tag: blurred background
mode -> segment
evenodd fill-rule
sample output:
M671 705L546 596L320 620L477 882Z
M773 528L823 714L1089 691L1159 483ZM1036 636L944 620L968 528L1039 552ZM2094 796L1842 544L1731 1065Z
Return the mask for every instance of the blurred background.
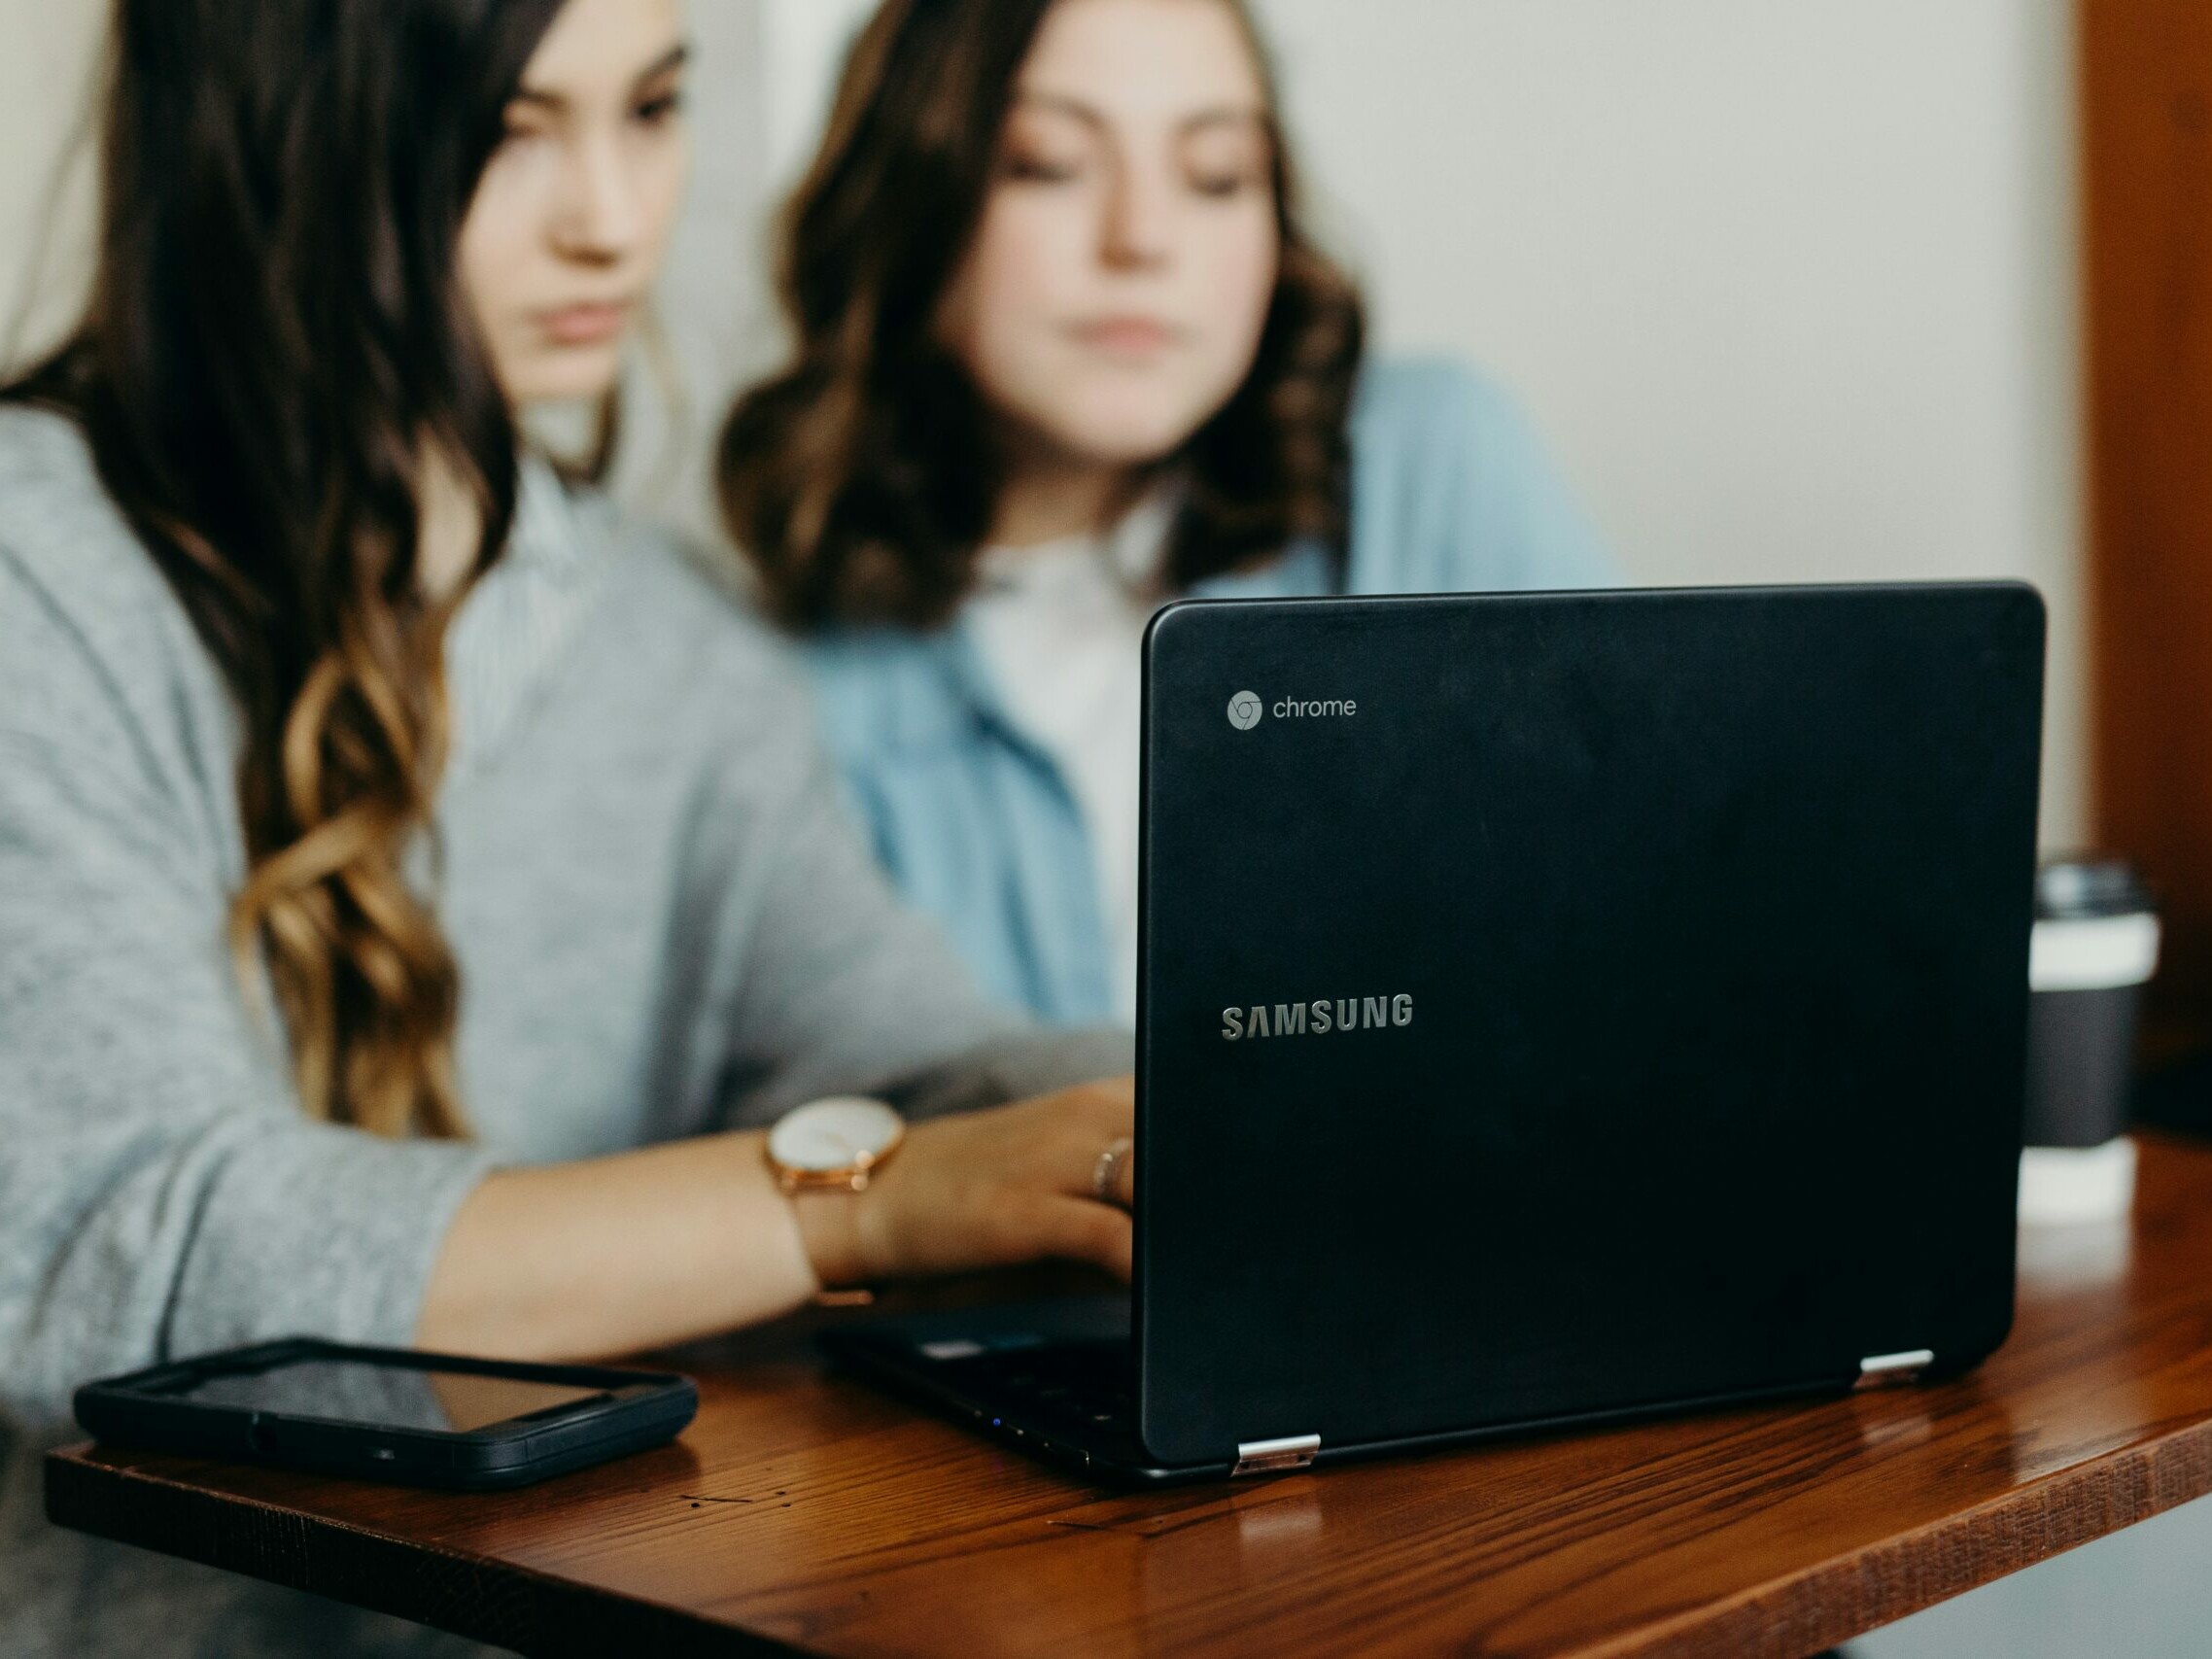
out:
M2079 567L2083 536L2070 8L2060 0L1671 0L1659 7L1602 0L1260 0L1324 228L1367 284L1382 343L1394 350L1445 350L1492 368L1526 401L1637 581L1654 583L1988 575L2030 578L2051 599L2055 628L2044 841L2073 847L2087 835ZM769 217L811 153L839 55L868 0L689 0L700 52L698 172L662 305L692 423L672 434L648 385L621 481L646 509L709 532L700 459L714 414L731 387L776 361L780 344L764 279ZM104 7L0 0L0 251L29 252L54 161L78 122ZM36 322L69 315L82 253L62 244L45 261ZM0 305L23 297L19 256L0 268Z
M2163 892L2169 930L2150 1042L2169 1055L2212 1043L2212 591L2201 563L2212 542L2212 9L2193 0L1259 0L1324 230L1366 285L1385 348L1451 353L1489 367L1524 399L1639 583L2018 576L2043 590L2053 618L2042 837L2048 849L2097 844L2136 859ZM727 394L778 360L781 340L766 282L771 214L812 152L836 62L868 0L694 0L696 173L660 306L671 374L641 367L618 487L644 510L709 536L703 454ZM47 341L79 304L90 174L82 132L105 8L89 0L0 2L0 357ZM2202 1503L1886 1632L1862 1651L2195 1652L2204 1627L2159 1603L2208 1538ZM1972 1622L1990 1594L2012 1597L2005 1638Z

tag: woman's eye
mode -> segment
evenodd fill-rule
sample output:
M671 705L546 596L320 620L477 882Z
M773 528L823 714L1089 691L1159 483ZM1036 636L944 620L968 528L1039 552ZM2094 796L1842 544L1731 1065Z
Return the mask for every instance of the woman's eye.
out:
M1017 182L1050 184L1064 183L1074 180L1080 172L1080 163L1038 156L1017 154L1008 158L1004 167L1005 176Z
M1195 195L1223 199L1271 188L1270 153L1268 147L1241 131L1229 130L1200 134L1183 151L1179 158L1187 188Z
M546 129L541 119L522 110L509 110L503 115L501 137L502 144L515 144L546 136Z
M644 125L657 126L665 123L680 112L683 105L683 96L679 90L672 90L639 103L634 112L635 119Z
M1255 174L1240 171L1227 173L1196 173L1190 177L1190 186L1194 192L1203 196L1218 198L1233 197L1255 187L1260 182Z

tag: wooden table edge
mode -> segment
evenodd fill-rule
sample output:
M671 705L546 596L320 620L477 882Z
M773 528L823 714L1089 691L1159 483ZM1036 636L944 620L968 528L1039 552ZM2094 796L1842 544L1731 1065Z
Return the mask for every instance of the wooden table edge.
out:
M49 1452L45 1461L46 1513L57 1525L377 1610L547 1659L642 1642L666 1654L785 1654L807 1651L732 1624L510 1563L402 1539L377 1530L243 1496L217 1496L167 1476L92 1462L89 1442ZM1641 1630L1575 1650L1574 1659L1667 1659L1720 1650L1797 1657L1837 1644L2212 1493L2212 1422L2180 1427L2150 1440L2056 1470L2024 1487L1844 1555L1670 1615ZM314 1541L324 1535L346 1538L344 1550L318 1551ZM530 1595L514 1594L516 1580L531 1581Z
M219 1495L162 1475L90 1461L93 1441L51 1450L44 1459L45 1511L51 1524L396 1616L542 1659L603 1655L643 1642L655 1655L788 1655L805 1651L702 1615L494 1558L472 1555L242 1495ZM343 1551L318 1551L314 1545L322 1536L347 1538ZM517 1580L530 1581L530 1595L514 1594ZM130 1489L119 1502L116 1486Z
M2212 1421L2179 1427L2145 1442L2068 1466L2015 1490L1856 1550L1677 1613L1624 1637L1577 1649L1571 1659L1689 1659L1717 1652L1804 1656L1842 1645L1911 1615L2212 1494ZM1803 1627L1787 1626L1780 1603L1810 1604L1814 1615ZM1911 1582L1912 1588L1868 1596L1866 1581L1871 1575L1884 1583ZM2117 1519L2113 1498L2128 1495L2136 1498ZM2003 1543L2032 1535L2033 1542L2007 1551ZM1929 1570L1946 1563L1956 1564L1937 1578ZM2076 1503L2086 1493L2100 1502Z

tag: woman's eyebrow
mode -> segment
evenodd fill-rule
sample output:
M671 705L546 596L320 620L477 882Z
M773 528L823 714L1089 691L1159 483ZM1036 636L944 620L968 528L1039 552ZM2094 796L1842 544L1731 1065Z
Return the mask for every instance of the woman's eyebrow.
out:
M631 83L634 90L664 77L683 66L691 56L689 44L679 42L639 72ZM570 102L568 94L555 89L532 86L526 84L517 88L512 101L557 112L567 109Z
M662 78L684 66L689 60L692 52L688 42L678 42L636 76L633 83L634 86L639 86Z
M1188 117L1178 123L1178 131L1186 134L1215 126L1243 126L1264 133L1271 126L1268 119L1258 109L1248 106L1222 105L1209 108Z
M1020 89L1017 96L1017 103L1021 106L1044 109L1075 119L1093 128L1103 130L1108 124L1104 116L1097 108L1070 95L1037 90Z
M1182 118L1176 122L1176 131L1186 133L1218 125L1247 125L1264 130L1269 123L1261 109L1247 104L1220 104L1205 107ZM1024 88L1018 95L1018 104L1030 107L1039 107L1071 117L1094 128L1103 129L1110 124L1107 117L1096 107L1069 94Z

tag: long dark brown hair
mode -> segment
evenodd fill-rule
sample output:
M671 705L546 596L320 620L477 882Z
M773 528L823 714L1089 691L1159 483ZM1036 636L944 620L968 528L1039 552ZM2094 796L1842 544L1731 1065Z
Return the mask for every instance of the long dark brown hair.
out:
M517 431L455 276L460 226L530 55L566 0L118 0L102 143L102 200L95 284L86 313L62 348L0 395L60 410L81 424L104 486L149 550L226 679L242 718L237 783L250 872L231 911L231 946L250 984L263 961L287 1030L300 1100L310 1114L392 1134L464 1132L453 1063L459 971L434 915L403 879L408 847L425 831L447 737L440 639L453 604L419 597L417 541L427 455L457 471L482 515L472 577L504 546L516 501Z
M809 629L839 621L886 621L925 627L944 621L971 589L977 550L988 532L1004 467L979 391L934 336L937 314L984 212L1019 71L1054 0L885 0L848 52L820 152L781 221L778 282L797 348L789 367L738 399L719 438L717 479L726 529L757 571L768 603L789 625ZM1187 483L1162 574L1173 588L1274 555L1296 536L1319 536L1340 554L1347 511L1349 404L1363 346L1359 294L1303 227L1294 166L1278 130L1269 149L1281 248L1278 278L1251 371L1230 398L1171 460ZM1243 0L1216 0L1233 10L1255 53L1272 121L1275 81Z

